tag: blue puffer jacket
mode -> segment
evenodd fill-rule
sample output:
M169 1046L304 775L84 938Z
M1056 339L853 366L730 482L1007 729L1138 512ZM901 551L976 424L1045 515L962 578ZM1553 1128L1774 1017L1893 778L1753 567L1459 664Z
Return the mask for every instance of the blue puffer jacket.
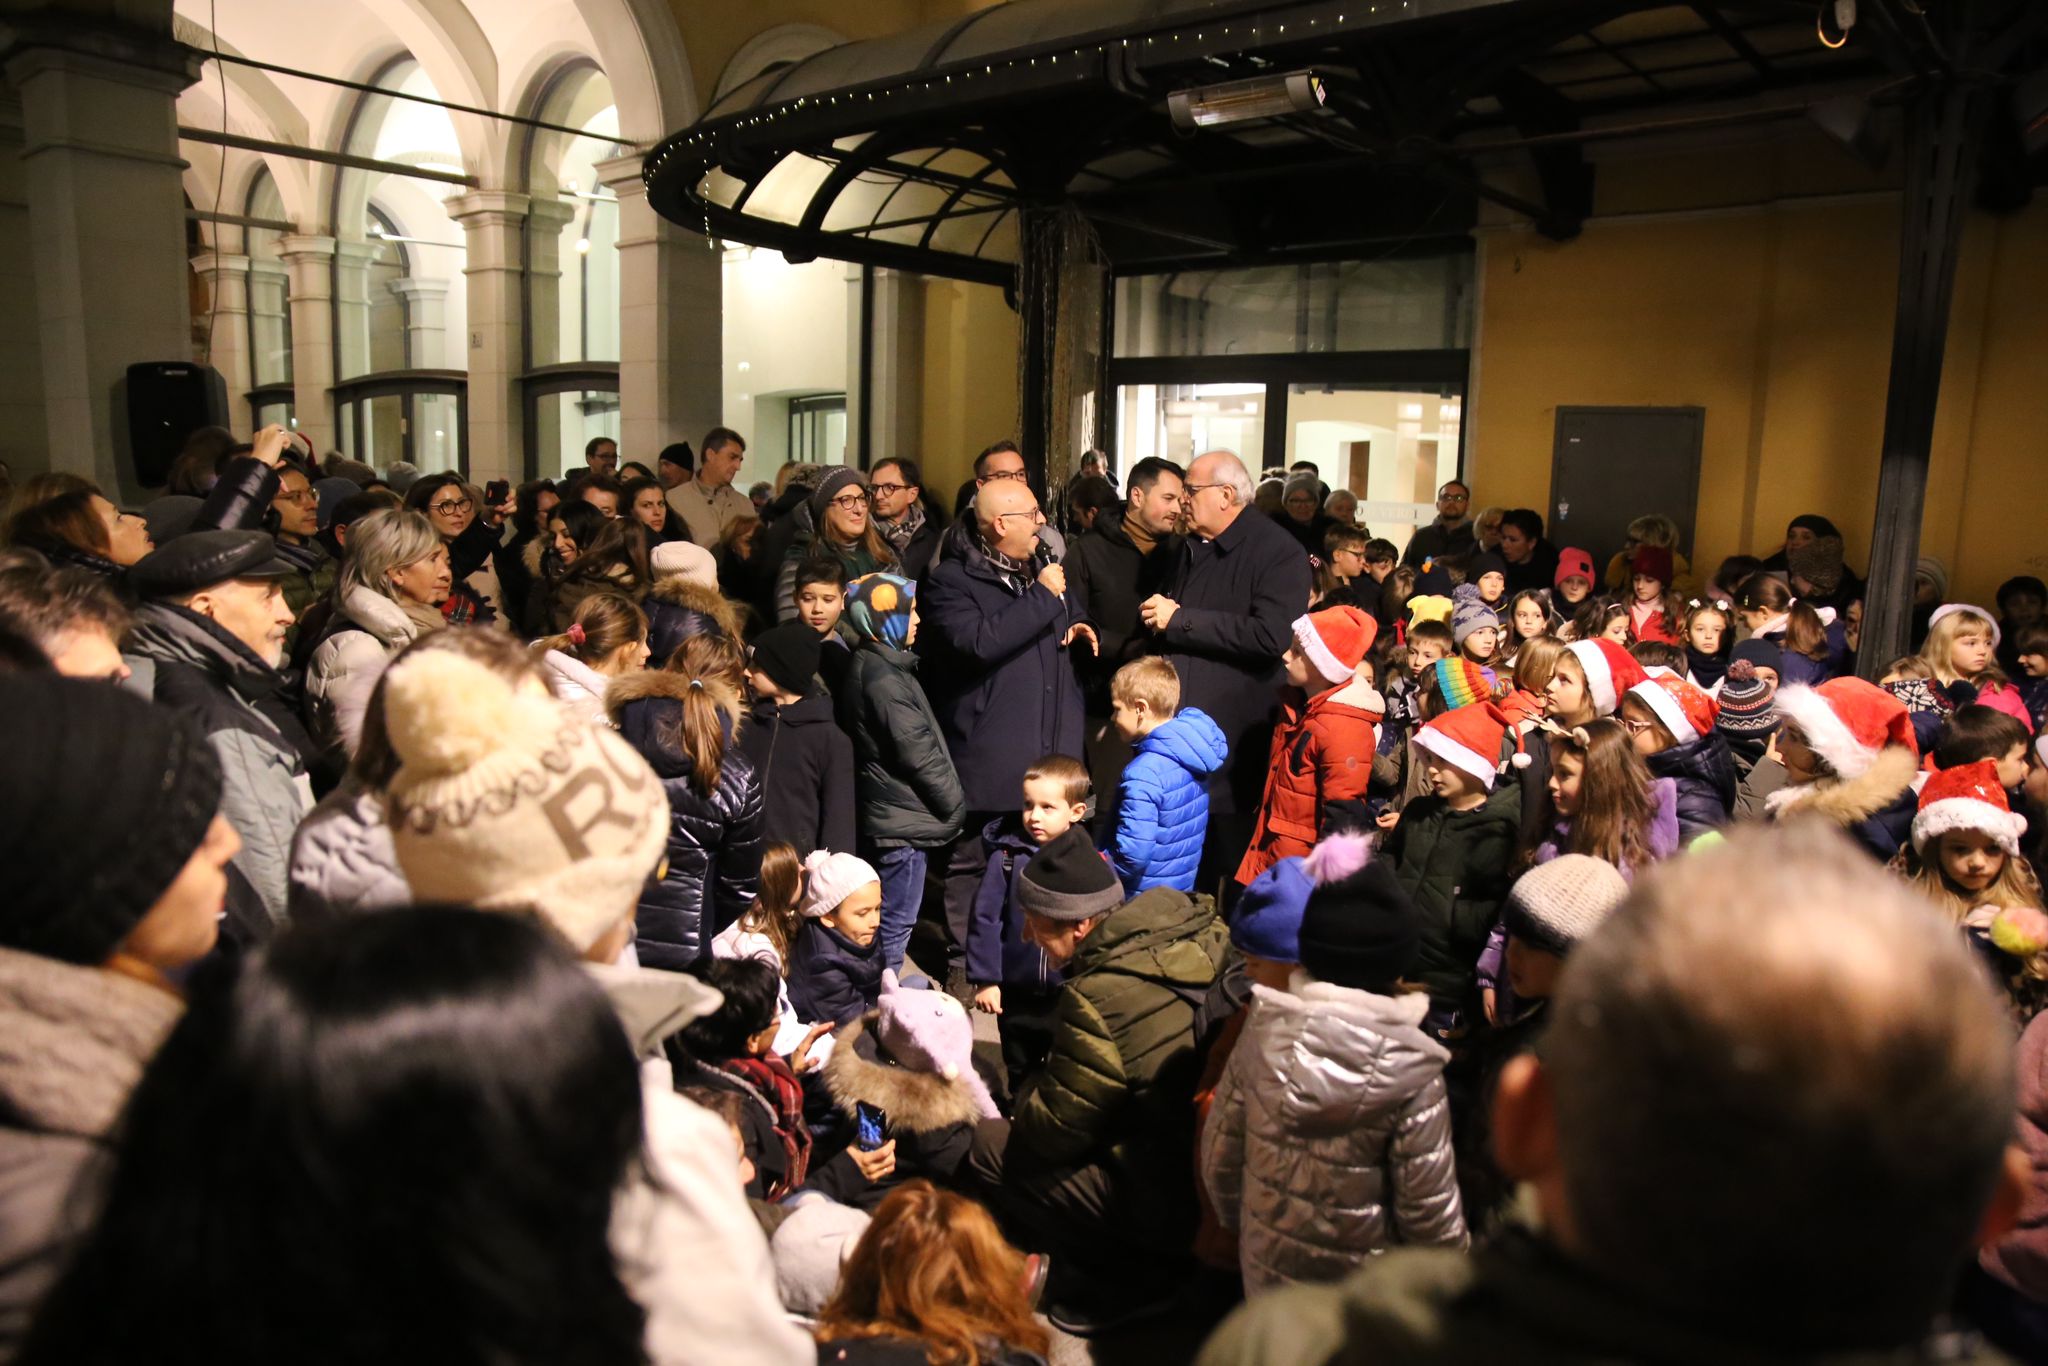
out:
M1111 861L1127 897L1158 886L1193 893L1209 815L1208 780L1229 758L1228 741L1219 726L1201 710L1190 706L1138 741L1136 755L1123 772Z

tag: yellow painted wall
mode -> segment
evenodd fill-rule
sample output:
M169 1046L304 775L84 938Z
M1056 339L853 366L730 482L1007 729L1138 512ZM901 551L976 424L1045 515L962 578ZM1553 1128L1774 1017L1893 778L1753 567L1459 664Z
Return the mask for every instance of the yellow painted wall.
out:
M991 443L1017 435L1018 320L995 287L933 278L925 281L921 457L928 486L944 503L971 474L974 456Z
M1467 462L1478 502L1546 508L1558 405L1698 405L1707 410L1694 558L1705 568L1740 550L1769 553L1792 515L1820 511L1842 527L1854 568L1867 568L1889 364L1899 213L1896 197L1863 195L1840 201L1589 224L1581 238L1559 245L1523 231L1490 231L1482 240L1478 380ZM1948 563L1954 595L1986 600L2003 576L2044 567L2041 433L2048 430L2048 247L2048 205L2014 217L1971 216L1961 259L1930 476L1921 550Z

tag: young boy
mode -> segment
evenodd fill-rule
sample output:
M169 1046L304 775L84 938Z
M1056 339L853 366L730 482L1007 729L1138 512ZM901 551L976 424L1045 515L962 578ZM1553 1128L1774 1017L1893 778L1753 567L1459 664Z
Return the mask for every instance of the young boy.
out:
M766 630L755 641L746 678L753 700L747 723L739 729L738 744L755 771L762 796L761 839L786 841L799 851L824 850L851 853L855 844L853 748L835 721L833 699L816 684L823 641L803 622L791 622Z
M1128 896L1161 885L1192 893L1208 820L1207 779L1229 759L1228 741L1217 724L1200 709L1179 710L1180 682L1172 663L1152 655L1124 665L1111 680L1112 720L1119 736L1137 750L1123 772L1110 855L1113 867Z
M1024 868L1039 849L1085 819L1093 787L1084 764L1068 755L1050 755L1029 766L1022 781L1022 811L990 821L983 832L988 864L972 909L965 950L967 972L975 1009L997 1015L1004 1057L1012 1088L1044 1059L1052 1034L1053 1010L1062 979L1041 950L1024 939L1024 914L1016 898Z
M1281 715L1273 736L1267 781L1251 842L1234 876L1247 886L1280 859L1306 854L1322 835L1325 817L1334 802L1366 800L1386 705L1374 688L1358 676L1377 629L1372 618L1353 607L1337 607L1303 616L1292 624L1294 642L1282 658L1288 685L1282 691Z
M798 620L821 637L829 637L835 633L845 609L845 573L838 561L828 558L814 558L803 561L798 567L792 590L792 598Z
M1419 695L1422 680L1437 660L1449 657L1456 648L1451 628L1442 621L1417 620L1408 628L1406 649L1407 677L1390 679L1384 694L1384 724L1380 733L1379 752L1385 755L1404 748L1415 727L1420 724Z
M1462 657L1476 664L1491 665L1497 653L1501 635L1500 621L1494 606L1486 602L1480 589L1467 584L1459 586L1454 594L1452 632L1454 647Z
M1338 605L1356 606L1370 613L1376 610L1379 598L1379 579L1369 574L1365 553L1370 540L1362 529L1346 525L1333 525L1326 533L1324 539L1324 562L1335 585L1313 605L1315 609Z
M1461 1039L1479 1020L1479 1005L1474 970L1507 891L1519 837L1520 784L1495 782L1504 740L1511 729L1507 717L1490 701L1449 710L1423 726L1413 738L1430 783L1428 794L1409 802L1386 840L1384 853L1394 864L1397 880L1416 902L1424 921L1416 975L1431 996L1424 1029L1444 1043ZM1517 732L1517 767L1525 762Z
M1506 565L1501 556L1493 552L1482 552L1473 556L1466 569L1466 581L1477 586L1480 599L1495 615L1497 620L1506 607Z

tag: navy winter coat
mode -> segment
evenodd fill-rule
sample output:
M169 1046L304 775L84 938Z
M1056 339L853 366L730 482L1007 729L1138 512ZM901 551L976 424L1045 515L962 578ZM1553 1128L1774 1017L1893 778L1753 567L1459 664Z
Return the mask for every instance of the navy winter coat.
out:
M1208 823L1208 780L1229 758L1228 742L1219 726L1202 710L1189 706L1137 742L1136 755L1123 772L1111 862L1127 896L1164 885L1192 894Z
M1024 915L1014 896L1021 873L1038 848L1023 830L1020 816L1011 813L989 822L982 833L988 860L973 905L965 950L965 964L969 982L976 986L992 985L1046 995L1056 991L1063 978L1039 949L1023 940Z
M828 1021L841 1025L851 1024L876 1007L884 964L879 933L864 949L819 919L805 919L792 946L787 980L791 1005L800 1020L814 1024Z
M759 776L763 806L762 833L765 840L788 842L802 854L821 849L852 853L856 832L854 801L854 760L852 743L836 723L832 698L820 692L783 706L762 698L755 701L739 735L739 746Z
M926 575L918 598L923 627L917 645L925 683L971 811L996 811L1016 808L1024 769L1051 753L1084 756L1084 723L1081 694L1069 653L1060 642L1082 613L1067 600L1034 581L1019 591L989 561L975 538L968 538L960 555L942 559ZM1045 560L1043 547L1031 573Z
M736 744L728 744L716 789L707 795L697 790L689 757L679 749L677 734L686 682L681 675L655 671L621 676L607 689L606 708L621 734L649 762L660 780L671 810L666 870L643 888L637 910L637 952L642 966L681 971L710 955L710 942L715 933L739 918L757 895L762 838L762 800L754 769Z
M1732 754L1721 732L1714 731L1702 738L1675 746L1648 757L1646 763L1654 777L1673 779L1677 790L1677 810L1681 841L1688 845L1705 833L1729 824L1740 779Z

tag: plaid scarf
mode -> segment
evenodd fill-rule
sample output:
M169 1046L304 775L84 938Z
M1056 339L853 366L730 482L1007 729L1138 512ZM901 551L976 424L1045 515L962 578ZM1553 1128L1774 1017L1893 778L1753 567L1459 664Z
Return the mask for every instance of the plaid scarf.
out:
M1009 556L991 546L985 538L978 538L979 548L1007 586L1020 595L1028 591L1040 571L1039 554L1043 549L1041 542L1035 550L1032 557L1021 560Z
M449 626L486 625L494 621L497 615L471 588L456 581L449 596L439 610Z
M919 502L913 501L903 515L893 523L877 519L877 526L886 540L895 551L899 560L906 552L909 544L924 527L926 519L925 510Z
M812 1137L803 1115L804 1096L801 1083L783 1058L772 1055L760 1058L745 1057L723 1060L718 1067L746 1081L768 1104L775 1116L776 1133L782 1144L786 1159L786 1174L765 1193L769 1201L779 1200L803 1185L807 1177Z

